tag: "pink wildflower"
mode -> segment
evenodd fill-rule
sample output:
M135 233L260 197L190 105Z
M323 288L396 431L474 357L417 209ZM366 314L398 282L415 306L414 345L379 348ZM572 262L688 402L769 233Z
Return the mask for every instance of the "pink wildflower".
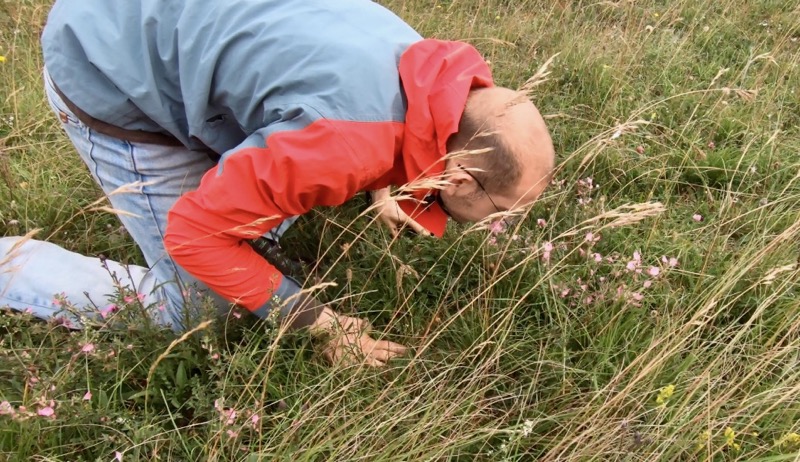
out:
M643 146L641 145L640 145L636 147L636 152L641 155L642 154L644 154L645 150Z
M669 266L671 267L675 267L678 265L678 261L677 258L671 257L668 262Z
M225 419L225 424L228 425L232 425L235 423L237 415L236 411L232 409L227 409L229 410L223 410L221 413L222 415Z
M657 266L653 266L648 269L648 274L654 277L658 276L660 273L660 268L656 267Z
M242 315L238 310L234 310L232 313L232 314L236 319L240 319Z
M253 414L250 419L253 426L257 425L260 419L260 418L257 414Z
M116 304L111 304L100 310L100 316L104 319L105 319L115 312L116 312L118 308Z
M626 269L630 271L632 271L636 269L636 262L634 261L629 261L626 266Z
M545 242L542 247L543 251L542 256L542 260L545 262L549 262L551 255L551 253L554 248L553 244L550 242Z
M136 299L135 297L131 296L125 296L123 299L126 304L131 303Z
M636 250L633 254L633 258L635 262L640 263L641 261L641 254L637 251Z
M599 253L595 253L594 252L593 257L596 263L597 262L601 262L603 258L601 254Z
M92 393L89 391L87 391L84 395L82 399L85 401L87 401L91 400L92 396Z
M227 430L226 433L228 437L232 438L236 438L238 435L238 433L232 430Z
M652 281L650 280L648 280L643 283L644 288L650 288L652 285Z
M91 343L87 343L81 348L81 352L86 353L91 353L95 350L95 346Z
M703 216L699 214L694 214L692 217L693 220L697 222L699 222L703 220Z
M143 302L145 298L145 294L143 293L137 293L137 296L136 296L139 302Z
M211 359L215 360L219 359L220 355L218 353L214 353L211 355Z
M2 401L0 404L0 415L14 415L15 411L12 405L7 401Z
M121 452L117 451L115 451L115 455L114 460L118 462L122 462L123 455Z
M644 296L640 293L636 292L632 294L632 298L637 301L639 301L643 300Z
M541 227L542 228L546 227L547 223L545 219L540 218L538 219L537 220L537 226Z
M37 415L44 417L51 418L55 417L55 412L51 406L47 406L47 407L42 408L37 411Z
M499 234L504 232L505 230L505 226L503 221L501 220L496 220L490 225L489 229L492 234Z

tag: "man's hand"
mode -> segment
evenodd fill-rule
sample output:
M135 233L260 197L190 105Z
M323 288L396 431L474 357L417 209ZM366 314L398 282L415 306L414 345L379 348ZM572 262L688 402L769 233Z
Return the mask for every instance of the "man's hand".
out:
M387 226L394 237L397 237L404 226L408 226L415 232L421 235L430 236L431 233L401 210L395 198L391 196L389 188L382 189L371 192L373 202L376 207L378 218Z
M391 359L402 355L407 351L403 345L388 341L376 341L367 334L372 329L368 321L352 317L339 315L326 306L311 328L312 335L328 336L328 343L323 350L323 354L331 363L336 364L341 361L347 364L355 364L362 362L371 366L383 366Z

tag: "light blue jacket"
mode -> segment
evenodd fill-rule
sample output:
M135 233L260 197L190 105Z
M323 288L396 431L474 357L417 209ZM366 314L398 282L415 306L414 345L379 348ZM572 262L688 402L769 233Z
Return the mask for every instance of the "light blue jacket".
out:
M246 137L257 130L297 114L285 114L284 108L310 107L324 117L346 120L404 120L405 110L397 69L400 54L421 36L386 8L366 0L57 0L50 14L42 38L45 65L57 86L76 106L95 118L120 128L169 133L189 148L202 148L193 138L220 154L240 144Z

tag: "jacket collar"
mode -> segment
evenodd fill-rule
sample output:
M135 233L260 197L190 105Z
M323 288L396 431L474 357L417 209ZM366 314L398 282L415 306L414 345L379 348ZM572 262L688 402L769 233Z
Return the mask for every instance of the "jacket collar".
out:
M444 171L447 139L457 131L470 89L493 86L491 72L486 62L475 48L467 43L429 39L412 44L401 56L399 66L400 76L407 100L407 106L402 153L404 172L410 187L412 199L400 201L401 209L435 235L441 237L444 233L448 216L433 199L438 191L429 187L414 188L415 183L425 179L437 177Z

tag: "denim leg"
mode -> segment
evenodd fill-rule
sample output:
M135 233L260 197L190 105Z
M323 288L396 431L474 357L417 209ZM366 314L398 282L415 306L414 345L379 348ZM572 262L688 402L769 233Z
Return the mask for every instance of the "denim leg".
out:
M154 275L146 268L133 265L125 266L109 260L104 264L99 259L85 256L69 251L51 243L18 237L0 238L0 307L8 307L20 311L27 311L41 319L60 319L67 327L81 328L80 318L62 309L61 298L76 306L85 316L100 321L102 309L109 305L109 298L115 296L120 287L126 287L138 293L148 294L142 301L145 306L153 306L153 319L159 324L165 325L173 322L162 304L162 295L155 291ZM114 282L113 273L117 279L119 287Z

